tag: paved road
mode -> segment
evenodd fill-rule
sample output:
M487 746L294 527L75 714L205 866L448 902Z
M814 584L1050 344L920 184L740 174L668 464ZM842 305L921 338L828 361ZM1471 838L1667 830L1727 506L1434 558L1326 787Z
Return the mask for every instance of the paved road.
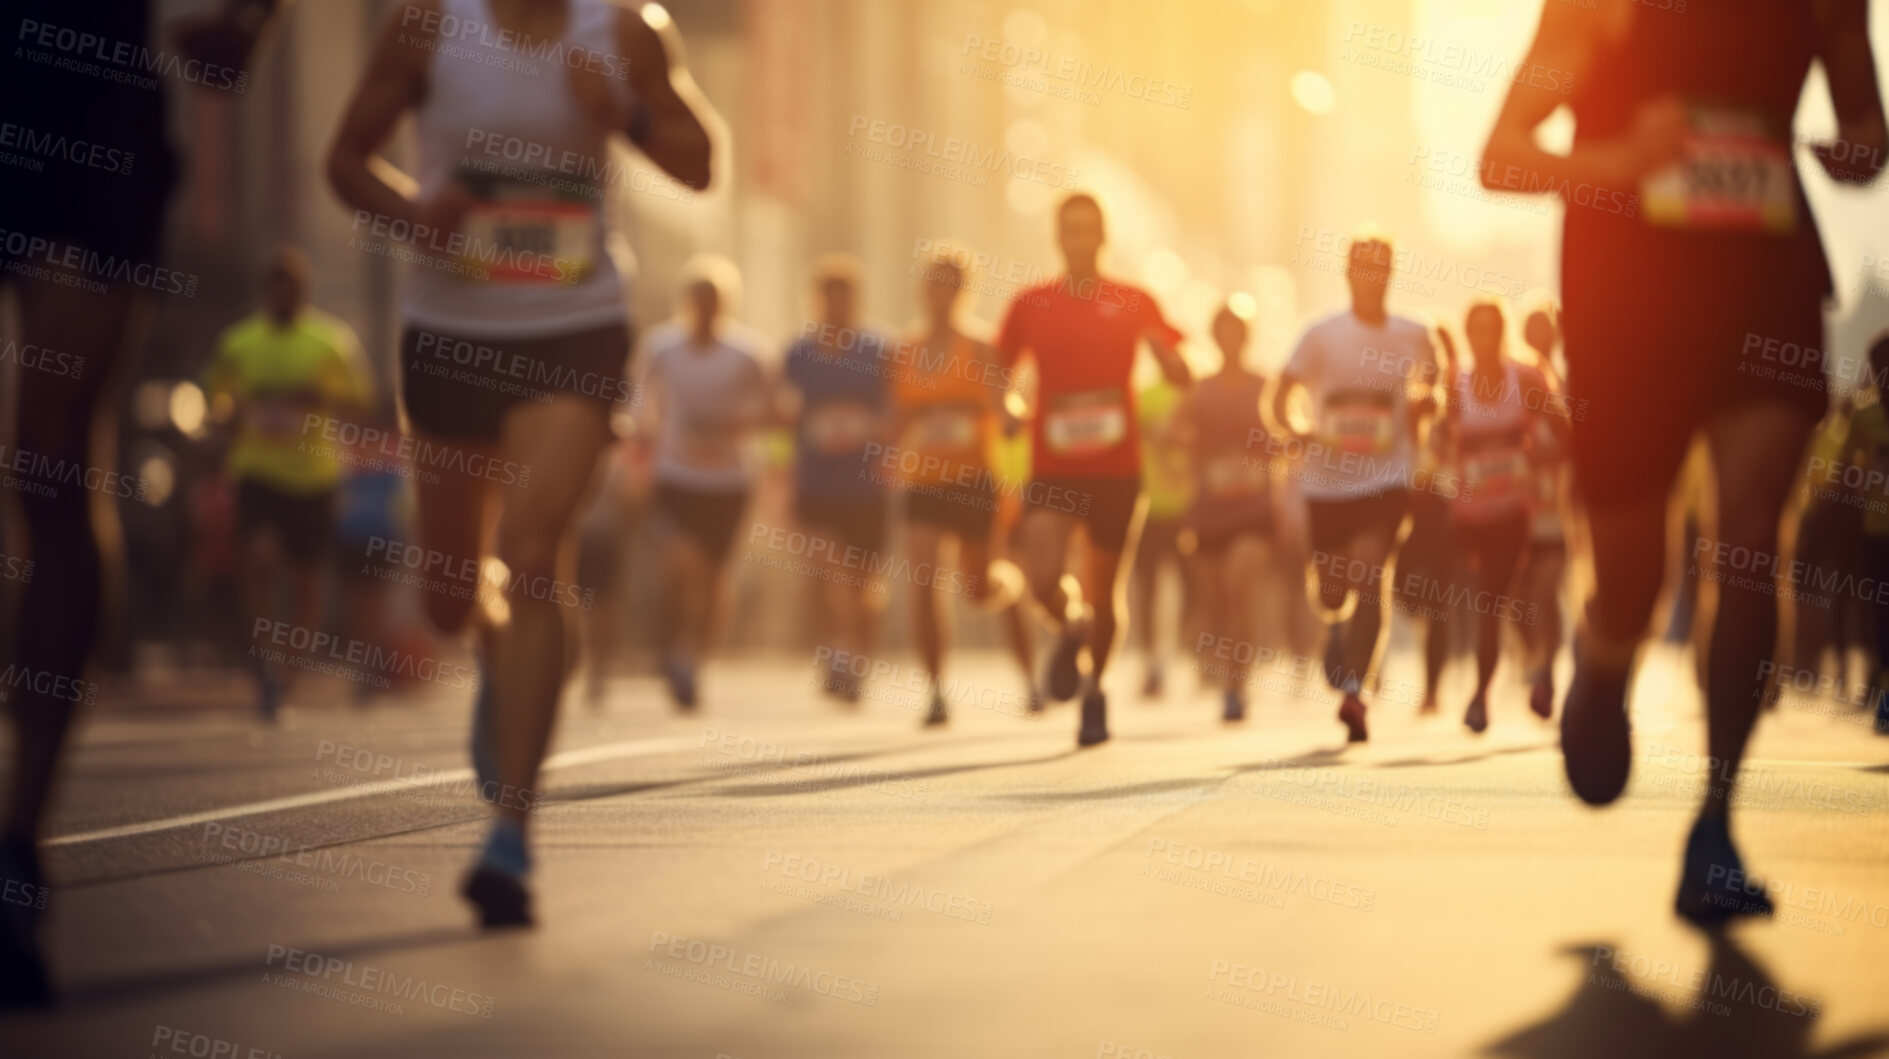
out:
M919 698L893 673L856 715L821 701L795 659L750 660L710 671L700 716L674 716L648 679L617 680L602 709L570 708L537 814L540 930L482 938L453 892L484 818L465 786L461 693L355 710L331 686L266 730L239 708L107 705L86 726L55 829L50 945L68 1000L59 1012L0 1021L10 1055L900 1057L1529 1056L1819 1056L1889 1054L1889 744L1838 710L1791 702L1762 726L1738 828L1751 863L1781 884L1781 918L1712 938L1687 929L1669 913L1678 847L1703 778L1700 712L1676 658L1657 655L1640 688L1635 785L1612 810L1586 810L1564 792L1554 735L1507 685L1485 737L1398 706L1379 709L1370 745L1346 749L1325 695L1270 673L1247 725L1228 731L1189 679L1158 706L1118 693L1113 743L1077 754L1068 706L1035 723L1015 716L1015 683L995 657L966 660L957 719L942 733L915 730ZM219 695L186 687L147 699L206 704Z

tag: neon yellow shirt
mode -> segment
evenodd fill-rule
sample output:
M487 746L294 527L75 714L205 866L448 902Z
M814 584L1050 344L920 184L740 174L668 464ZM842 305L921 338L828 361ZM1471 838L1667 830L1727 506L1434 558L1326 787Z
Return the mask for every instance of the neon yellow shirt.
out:
M1148 517L1152 519L1176 519L1187 513L1193 501L1195 484L1190 453L1186 446L1160 443L1157 439L1166 432L1182 401L1183 391L1163 379L1139 391L1138 404L1143 452L1143 487L1149 498Z
M306 496L333 488L340 481L340 448L306 425L308 416L326 416L345 407L362 408L371 400L372 384L357 338L344 322L318 310L306 309L286 327L279 327L261 311L226 329L204 377L204 388L212 399L227 394L237 406L236 434L228 455L228 472L235 479L251 479L285 492Z
M1882 484L1889 473L1889 416L1885 415L1884 404L1879 399L1855 410L1850 419L1849 431L1842 447L1844 461L1859 469L1854 473L1864 484L1860 487L1864 534L1871 537L1889 537L1889 492Z

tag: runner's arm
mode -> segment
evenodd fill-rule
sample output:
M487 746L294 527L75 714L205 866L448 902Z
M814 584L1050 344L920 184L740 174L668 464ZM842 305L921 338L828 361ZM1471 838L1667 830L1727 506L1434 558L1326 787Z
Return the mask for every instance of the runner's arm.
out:
M1542 396L1535 414L1548 425L1558 444L1564 446L1571 440L1571 410L1563 393L1557 376L1549 365L1542 364L1524 369L1533 376L1532 385L1537 386Z
M1270 399L1263 403L1263 419L1269 432L1280 438L1302 438L1306 436L1305 432L1295 429L1291 421L1289 405L1292 394L1303 386L1303 380L1294 367L1289 364L1269 386Z
M214 432L224 431L234 422L236 410L236 389L235 368L229 353L229 333L225 332L219 339L201 378L201 386L205 393L208 414L206 420Z
M623 9L618 20L618 44L628 64L630 84L636 94L621 129L651 161L677 180L696 191L708 188L711 175L712 142L703 119L717 121L715 113L696 85L688 69L683 43L668 12L655 3L640 5L640 10Z
M1436 395L1440 388L1446 395L1449 389L1439 386L1438 380L1453 374L1456 354L1448 330L1440 326L1435 329L1436 342L1426 341L1424 354L1416 372L1421 378L1411 380L1406 390L1406 398L1410 405L1409 426L1412 444L1421 444L1421 423L1441 414Z
M1642 106L1632 133L1604 141L1585 141L1566 155L1551 154L1536 143L1535 130L1565 103L1567 97L1557 89L1522 78L1511 85L1485 147L1479 173L1483 187L1493 191L1520 192L1569 189L1582 184L1613 188L1635 185L1643 174L1679 157L1685 117L1681 103L1670 97ZM1602 12L1565 4L1545 3L1537 31L1524 62L1538 68L1561 72L1563 79L1592 76L1593 59L1598 47ZM1630 0L1611 0L1615 6Z
M172 35L180 51L190 59L210 65L217 65L240 71L245 70L258 42L268 26L294 0L229 0L219 11L180 18L172 26ZM208 87L207 78L199 86Z
M995 418L1001 424L1007 411L1006 396L1010 389L1012 373L1002 365L990 343L980 338L972 338L972 346L979 368L979 377L985 380L984 387L985 402L988 410ZM989 370L992 366L997 368L998 383L989 382Z
M1018 404L1027 404L1029 395L1023 392L1029 373L1017 367L1026 354L1032 356L1029 339L1030 293L1026 291L1012 300L1001 326L993 349L998 364L1006 373L1005 386L999 395L1002 411L1000 420L1005 437L1014 436L1024 425L1023 419L1017 414L1009 397L1009 393L1018 393Z
M663 413L664 396L661 391L658 365L646 333L639 341L633 359L634 394L633 429L630 437L634 451L645 453L653 450Z
M430 48L420 43L421 31L402 25L414 10L436 9L437 0L412 0L396 9L388 18L356 90L347 105L327 157L326 170L331 189L345 205L385 221L401 220L416 226L427 222L424 208L415 201L417 182L379 156L405 110L417 105L425 95Z
M1884 169L1885 151L1889 149L1889 119L1885 115L1868 28L1868 0L1811 0L1821 36L1819 53L1838 120L1837 144L1815 144L1812 151L1834 179L1851 184L1870 184Z
M1191 369L1168 334L1160 331L1152 331L1144 336L1164 375L1168 382L1183 389L1191 388L1193 381Z
M797 349L790 348L770 381L768 389L768 408L771 427L793 434L803 405L803 397L793 378L793 364Z

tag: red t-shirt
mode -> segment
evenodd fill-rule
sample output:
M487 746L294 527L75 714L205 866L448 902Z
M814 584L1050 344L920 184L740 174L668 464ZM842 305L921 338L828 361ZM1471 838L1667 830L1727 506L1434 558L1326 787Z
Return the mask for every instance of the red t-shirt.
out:
M1004 367L1013 367L1026 350L1034 357L1038 381L1037 408L1031 427L1033 474L1085 477L1138 477L1142 466L1135 392L1129 383L1140 339L1151 333L1174 345L1183 337L1165 318L1151 295L1131 285L1104 280L1077 287L1065 277L1023 291L1012 300L997 345Z

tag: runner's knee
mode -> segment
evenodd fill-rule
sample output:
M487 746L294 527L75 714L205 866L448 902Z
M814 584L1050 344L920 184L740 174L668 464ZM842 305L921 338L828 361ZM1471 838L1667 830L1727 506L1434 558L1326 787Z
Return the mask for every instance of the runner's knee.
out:
M501 529L498 542L498 558L505 566L510 577L535 580L556 578L559 538L554 532L538 527L511 527Z

